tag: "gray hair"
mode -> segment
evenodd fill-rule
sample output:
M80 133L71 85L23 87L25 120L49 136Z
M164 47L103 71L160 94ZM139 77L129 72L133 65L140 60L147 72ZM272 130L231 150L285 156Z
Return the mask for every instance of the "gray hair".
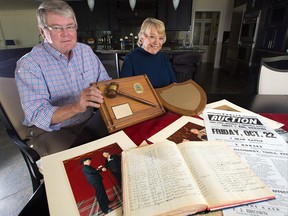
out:
M46 23L46 17L48 13L54 13L65 16L66 17L73 18L75 22L75 23L77 27L77 22L75 14L72 8L63 0L45 0L38 8L36 14L38 22L38 26L41 28L45 27Z
M143 38L147 32L151 30L152 26L155 26L158 31L159 34L163 34L164 38L163 44L164 43L166 42L166 36L165 27L164 23L160 20L153 18L146 18L143 22L141 26L141 28L138 34L138 39L137 44L138 46L142 46L143 40Z

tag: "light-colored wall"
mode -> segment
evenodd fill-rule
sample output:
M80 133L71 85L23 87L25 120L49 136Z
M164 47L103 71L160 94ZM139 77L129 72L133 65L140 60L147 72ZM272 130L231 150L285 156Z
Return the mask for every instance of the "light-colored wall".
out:
M0 10L0 49L6 48L29 47L33 46L39 42L39 31L37 26L37 22L35 13L37 8L33 8L28 10ZM219 69L222 44L223 31L228 31L230 30L232 15L234 1L230 0L193 0L191 23L193 22L195 11L216 11L220 12L220 20L217 40L215 61L214 62L214 67ZM5 39L16 39L16 46L10 47L5 47Z
M220 19L218 33L215 58L214 65L215 69L220 67L220 59L222 47L222 42L223 32L225 31L229 31L231 26L232 15L233 9L234 1L230 0L193 0L192 13L192 18L191 16L192 22L191 21L192 24L194 19L195 13L195 11L215 11L220 12Z
M39 42L39 31L37 26L36 13L36 7L35 9L23 10L0 10L0 49L8 48L29 47L33 46ZM5 47L5 39L14 39L16 43L16 46L11 46Z

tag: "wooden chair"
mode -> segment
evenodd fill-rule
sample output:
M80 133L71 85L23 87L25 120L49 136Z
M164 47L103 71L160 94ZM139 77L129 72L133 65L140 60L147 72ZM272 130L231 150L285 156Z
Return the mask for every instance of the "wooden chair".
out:
M280 56L267 58L263 58L261 61L259 77L258 84L258 94L270 94L287 95L288 93L288 56L286 55L284 56Z
M27 137L28 129L22 124L22 120L24 116L24 113L22 109L18 92L15 80L15 78L11 77L0 77L0 114L1 120L4 124L8 135L18 148L23 156L28 168L31 178L32 182L33 192L37 190L43 180L43 176L39 170L36 162L40 159L40 155L32 148L27 144L26 135Z
M176 55L176 56L172 58L172 65L176 78L178 82L183 82L188 80L191 79L197 82L198 76L198 70L202 60L202 56L201 53L193 52L189 52L184 54Z

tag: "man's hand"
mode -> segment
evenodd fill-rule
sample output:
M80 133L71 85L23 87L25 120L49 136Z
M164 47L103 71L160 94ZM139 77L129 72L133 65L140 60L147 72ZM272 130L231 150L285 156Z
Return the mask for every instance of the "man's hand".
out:
M103 103L103 96L101 90L98 89L96 85L97 84L93 84L88 88L84 89L81 93L79 103L79 108L80 112L85 112L88 106L89 107L99 108L101 106L99 105Z
M51 123L54 124L61 122L70 118L78 114L79 113L85 112L89 106L90 107L99 108L100 106L103 102L103 96L101 90L98 89L96 83L92 83L90 87L85 89L81 92L80 97L78 102L60 107L53 114Z

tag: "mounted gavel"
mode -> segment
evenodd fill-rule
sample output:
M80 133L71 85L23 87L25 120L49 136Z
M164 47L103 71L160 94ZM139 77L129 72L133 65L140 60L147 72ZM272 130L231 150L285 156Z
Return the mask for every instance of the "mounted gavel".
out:
M146 104L156 107L157 105L151 102L141 98L131 95L128 94L119 90L119 84L116 82L111 82L108 87L106 92L106 96L109 98L114 98L118 95L120 95L125 96L129 98L145 104Z

